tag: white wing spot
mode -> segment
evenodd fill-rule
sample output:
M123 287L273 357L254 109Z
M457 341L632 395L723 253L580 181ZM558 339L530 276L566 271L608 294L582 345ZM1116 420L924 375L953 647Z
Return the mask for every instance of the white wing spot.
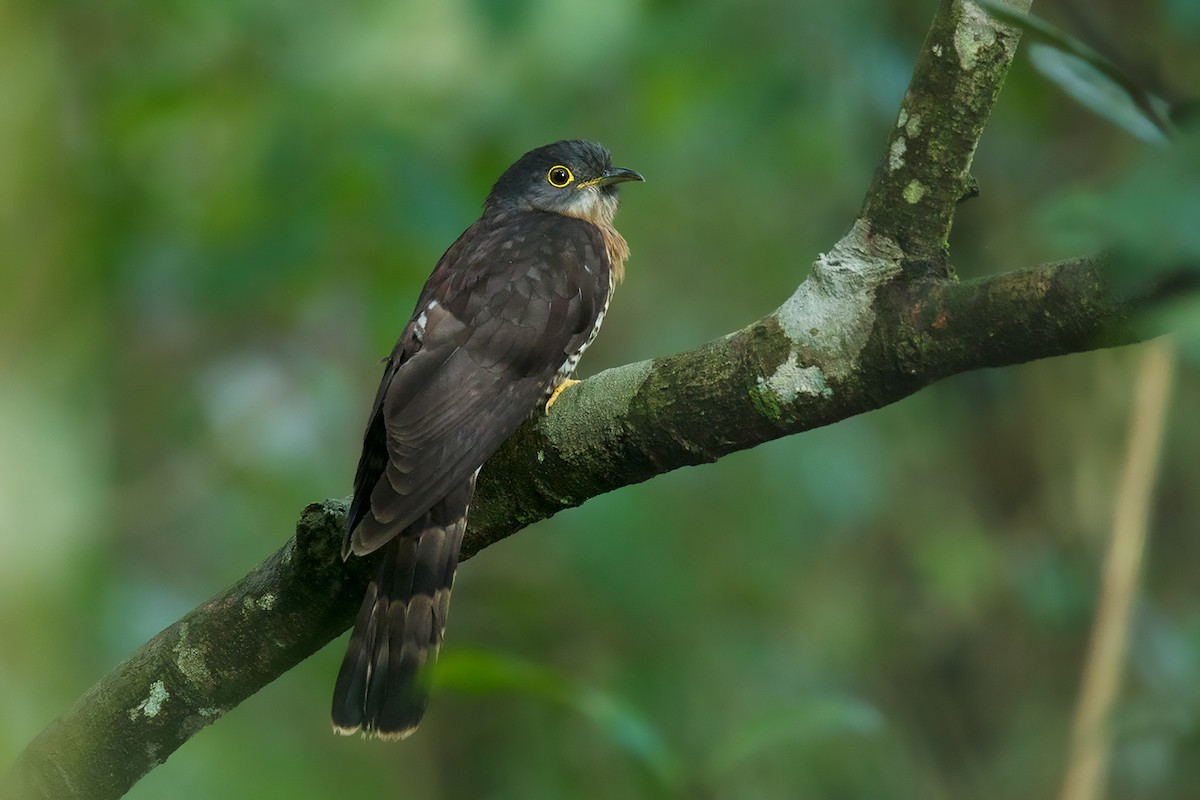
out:
M423 342L428 319L427 313L439 307L437 300L433 300L428 303L423 311L417 316L416 325L414 331L414 335L418 342Z

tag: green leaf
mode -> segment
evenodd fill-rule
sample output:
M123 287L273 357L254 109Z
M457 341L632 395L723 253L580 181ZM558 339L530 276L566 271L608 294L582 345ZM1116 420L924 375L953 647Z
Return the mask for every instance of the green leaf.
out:
M1165 101L1144 92L1140 96L1141 102L1152 104L1156 112L1154 117L1150 116L1134 97L1126 89L1085 59L1047 45L1034 43L1030 48L1030 60L1039 72L1082 105L1120 127L1132 135L1150 144L1164 145L1169 143L1167 123L1163 122L1170 111Z
M639 761L664 787L674 789L681 785L683 773L680 763L657 730L637 710L614 694L572 681L555 671L532 663L484 651L457 651L443 655L434 672L434 681L438 687L476 693L515 692L553 702L579 714L594 724L611 743Z
M975 0L997 20L1019 28L1036 41L1030 48L1031 61L1041 74L1082 105L1146 142L1163 145L1168 142L1173 132L1170 105L1164 100L1147 91L1135 80L1093 48L1033 15L1020 12L994 0Z
M576 685L565 699L569 706L592 721L613 742L642 762L663 786L675 788L681 786L683 769L660 734L640 713L615 695L591 688Z
M858 698L849 696L813 697L801 703L771 710L752 719L732 733L721 747L711 766L712 775L719 775L780 747L793 746L800 742L826 739L841 736L864 736L876 734L884 728L884 717L875 707Z

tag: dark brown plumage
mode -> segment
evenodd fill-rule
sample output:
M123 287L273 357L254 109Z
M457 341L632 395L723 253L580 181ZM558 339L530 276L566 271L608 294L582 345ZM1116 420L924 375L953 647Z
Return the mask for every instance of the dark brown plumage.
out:
M500 177L485 203L483 214L443 255L421 293L413 315L387 361L367 426L348 517L343 557L371 555L377 565L356 621L334 692L332 719L336 731L403 738L414 730L426 708L428 669L440 648L450 594L476 476L481 465L513 431L571 375L580 356L597 333L629 249L612 225L618 183L642 178L639 174L612 166L608 152L596 143L565 140L528 152Z

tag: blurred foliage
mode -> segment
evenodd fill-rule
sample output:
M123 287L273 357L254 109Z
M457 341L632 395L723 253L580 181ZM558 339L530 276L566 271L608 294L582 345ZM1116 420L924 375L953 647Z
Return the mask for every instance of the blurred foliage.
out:
M650 181L627 192L619 225L634 249L627 279L582 372L694 346L774 309L852 220L894 118L934 3L484 0L355 2L0 0L0 745L2 764L111 666L180 614L241 575L286 538L304 502L348 492L364 415L386 354L437 256L474 217L492 179L527 148L568 135L597 138ZM131 798L488 797L776 797L1021 798L1050 795L1058 781L1125 436L1136 348L957 377L873 414L603 496L487 550L460 572L441 689L419 734L400 745L331 736L326 709L343 643L332 644L196 737L133 790ZM975 160L983 195L960 209L953 242L958 273L969 278L1105 246L1115 230L1139 248L1195 247L1195 197L1181 166L1152 167L1144 144L1068 103L1020 58ZM1200 778L1200 598L1196 591L1200 374L1181 372L1154 510L1151 545L1112 770L1114 797L1190 798ZM1091 3L1089 44L1111 46L1176 88L1200 86L1200 17L1192 0L1134 3ZM1061 30L1078 30L1072 3L1036 9Z
M1200 126L1186 126L1168 149L1149 149L1135 158L1100 192L1083 188L1062 191L1044 204L1039 223L1042 234L1067 249L1094 250L1102 246L1110 254L1115 285L1129 294L1145 294L1176 285L1200 286ZM1180 353L1194 365L1200 363L1200 296L1193 291L1134 320L1148 334L1172 330Z
M1031 61L1039 71L1077 101L1142 140L1154 144L1166 144L1171 133L1171 115L1169 103L1146 90L1139 82L1102 54L1078 39L1054 27L1035 15L1021 12L997 0L976 0L991 16L1023 32Z
M991 15L1026 32L1035 42L1030 45L1030 59L1038 70L1067 94L1097 114L1148 143L1168 148L1144 153L1127 165L1101 193L1092 188L1070 190L1054 194L1039 218L1045 236L1079 252L1103 250L1111 264L1115 285L1129 297L1146 296L1175 287L1200 285L1200 125L1193 117L1200 97L1173 104L1152 93L1140 81L1093 48L1035 16L1021 13L993 0L979 0ZM1135 319L1147 336L1162 331L1171 331L1183 354L1194 360L1200 356L1200 298L1189 293Z

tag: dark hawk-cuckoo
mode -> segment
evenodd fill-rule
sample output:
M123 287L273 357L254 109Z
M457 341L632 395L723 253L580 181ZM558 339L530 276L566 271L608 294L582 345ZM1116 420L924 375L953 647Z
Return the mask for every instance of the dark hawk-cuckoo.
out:
M547 412L599 329L629 252L625 241L612 225L620 182L643 180L635 171L613 167L607 149L588 141L562 141L529 151L502 174L485 201L482 214L443 255L422 290L413 314L389 357L367 424L348 517L343 556L369 556L376 564L334 690L332 718L336 731L402 738L416 729L428 702L426 670L437 656L476 476L485 460L539 406Z

